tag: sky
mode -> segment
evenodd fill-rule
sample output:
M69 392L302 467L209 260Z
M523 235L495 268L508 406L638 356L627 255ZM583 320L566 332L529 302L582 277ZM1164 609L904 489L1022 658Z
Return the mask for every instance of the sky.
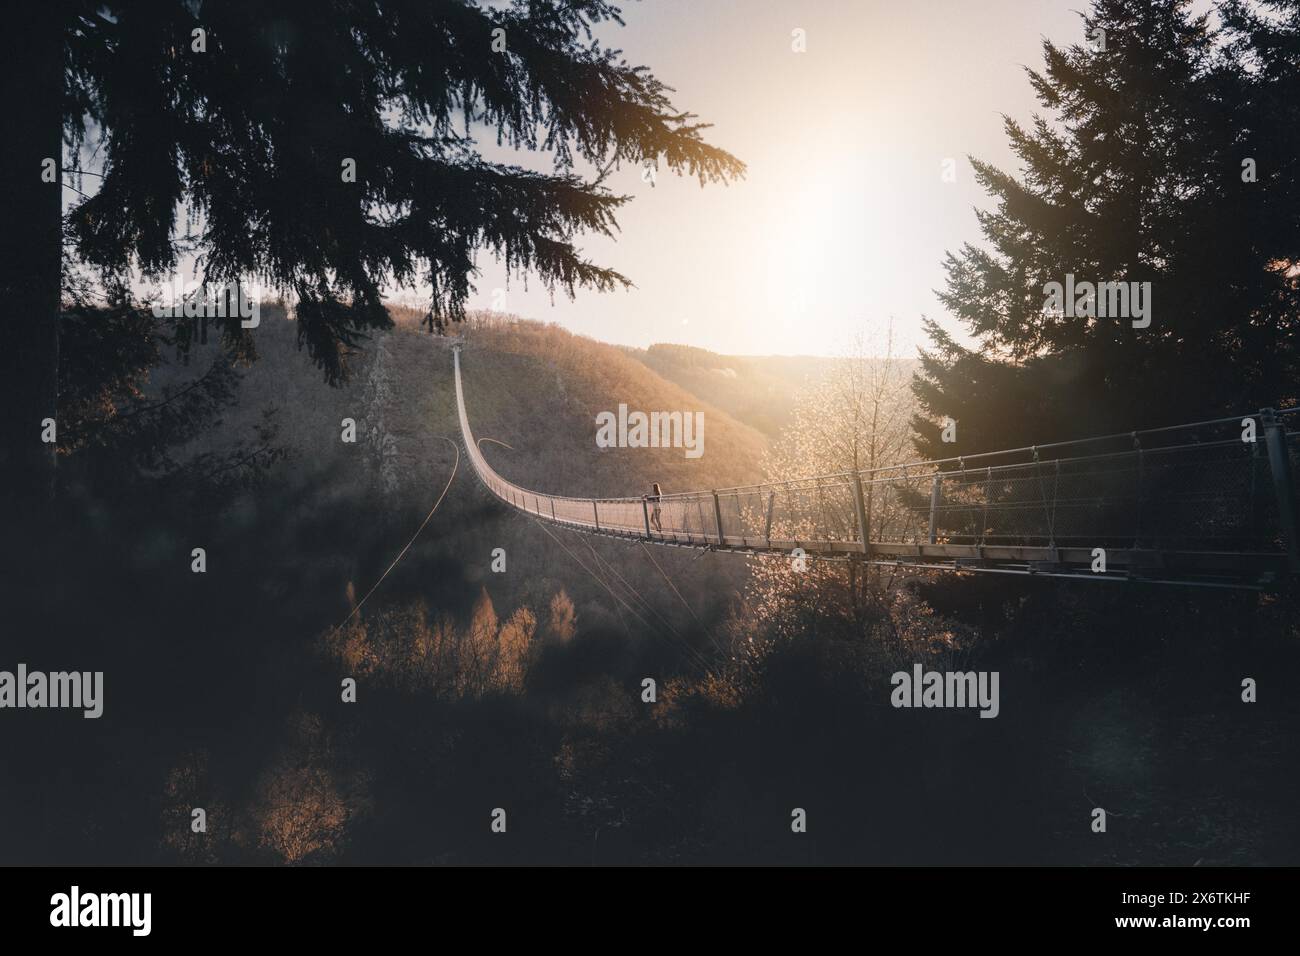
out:
M604 294L579 291L575 302L532 283L508 282L503 269L484 256L472 307L503 309L614 343L641 347L673 341L731 354L837 354L858 331L875 341L892 316L897 347L910 356L924 341L920 318L928 315L959 334L934 293L944 285L943 254L980 237L973 209L990 205L972 178L969 155L1018 171L1002 130L1002 114L1027 121L1037 108L1024 68L1041 66L1043 38L1065 45L1085 40L1079 0L648 0L624 4L626 27L605 29L600 37L675 89L674 104L715 125L705 137L749 164L746 179L707 187L662 170L653 184L641 181L641 169L625 167L609 178L610 188L636 197L620 211L617 241L587 236L579 245L590 258L630 277L636 288ZM546 163L484 147L486 157L547 169ZM955 159L956 182L943 182L943 162ZM792 30L806 34L806 52L793 52Z
M920 319L931 316L963 341L970 341L938 302L945 252L981 239L974 210L991 204L975 183L968 155L1018 173L1002 128L1002 114L1027 122L1037 108L1024 67L1041 68L1044 37L1062 45L1086 41L1080 11L1085 0L624 0L625 27L603 24L598 37L675 89L674 105L713 125L704 136L748 164L744 180L705 187L662 169L651 184L637 167L624 166L606 180L611 190L634 198L619 210L617 237L583 236L577 242L589 259L627 275L636 287L607 293L579 289L574 301L558 290L554 297L534 278L510 278L489 254L481 254L470 309L498 309L617 344L683 343L729 354L842 355L858 335L878 352L891 319L896 353L910 358L925 342ZM550 158L498 147L490 134L478 144L487 159L550 171ZM421 290L389 290L396 302L425 307ZM943 181L944 161L955 163L955 182ZM802 31L804 52L795 52L795 30ZM180 274L193 278L188 259Z

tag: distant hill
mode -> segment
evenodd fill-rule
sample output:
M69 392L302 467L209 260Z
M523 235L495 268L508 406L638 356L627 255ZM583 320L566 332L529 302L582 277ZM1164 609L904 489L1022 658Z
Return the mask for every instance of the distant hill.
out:
M791 409L799 390L822 381L838 360L831 358L796 356L771 356L767 357L727 356L690 346L670 344L655 344L646 349L628 349L624 350L666 380L673 382L755 429L772 441L789 422Z
M536 490L576 496L640 495L656 480L668 491L720 487L761 480L759 462L767 437L695 392L666 378L622 349L537 322L476 318L452 331L464 339L463 371L470 422L477 436L507 443L514 451L484 441L483 453L505 477ZM411 493L444 468L451 451L438 435L459 440L449 338L420 330L417 312L394 308L395 330L373 337L352 361L353 379L346 386L330 389L295 342L295 326L281 308L265 305L255 338L260 358L245 372L236 404L224 414L222 425L196 443L195 450L207 450L249 435L270 408L279 426L278 443L288 448L298 471L337 471L361 483L376 480L386 494ZM689 460L680 448L598 448L595 441L597 413L616 410L621 402L631 410L704 412L704 455ZM172 361L155 372L154 386L181 386L206 370L218 346L197 347L187 368ZM340 438L345 417L356 421L357 442L347 445Z
M497 438L515 447L515 454L487 443L484 453L501 473L525 485L532 474L565 494L602 496L643 493L652 481L659 481L667 491L729 486L760 480L759 459L767 444L765 437L701 395L667 379L618 348L549 325L523 322L501 328L467 329L463 368L469 414L477 435ZM681 448L658 449L596 448L596 415L605 411L617 413L620 402L630 410L704 413L704 453L699 459L688 459ZM530 462L528 471L521 470L516 462Z
M667 380L675 383L763 434L769 441L776 440L790 423L792 411L802 390L822 384L844 358L805 356L729 356L691 346L672 344L655 344L646 349L623 349L629 354ZM908 373L916 364L914 360L901 360Z

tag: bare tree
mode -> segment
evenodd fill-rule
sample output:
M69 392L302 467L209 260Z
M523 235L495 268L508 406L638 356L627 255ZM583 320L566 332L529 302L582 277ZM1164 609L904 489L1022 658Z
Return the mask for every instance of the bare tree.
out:
M862 477L867 532L895 518L902 505L894 495L879 493L871 477L876 470L900 463L909 455L910 421L915 406L910 387L912 365L896 353L893 318L879 327L860 330L850 340L826 380L806 390L797 400L791 423L764 463L770 478L777 481L817 474L859 473ZM858 621L873 598L873 579L879 587L878 578L855 563L848 568L847 606ZM814 575L826 588L842 587L843 576L833 572ZM853 531L858 534L855 517Z

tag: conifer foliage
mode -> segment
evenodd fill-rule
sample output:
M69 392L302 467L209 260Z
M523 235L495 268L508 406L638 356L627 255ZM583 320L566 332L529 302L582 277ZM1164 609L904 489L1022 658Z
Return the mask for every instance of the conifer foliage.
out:
M185 252L195 256L208 283L257 279L295 299L300 340L331 383L346 379L348 350L370 330L389 326L380 291L389 285L423 283L432 287L428 321L434 327L463 317L479 251L499 254L514 274L532 273L553 291L604 290L629 284L628 277L584 258L577 244L583 234L612 234L623 196L606 187L605 176L616 164L655 164L708 184L741 176L743 163L703 139L704 126L672 104L668 86L593 36L600 24L621 23L619 9L605 0L523 0L493 5L457 0L52 0L13 11L5 85L11 103L3 132L13 144L0 186L16 217L0 256L13 368L4 379L14 398L12 447L29 448L33 422L57 415L59 260L71 256L115 277L137 268L150 279L170 276ZM483 137L508 148L543 151L554 159L549 173L486 160L476 144ZM39 182L43 157L62 158L61 136L71 164L53 184ZM84 196L65 218L55 196L65 184ZM83 188L81 156L94 156L95 189ZM30 452L14 459L39 470Z
M977 213L983 243L968 243L946 257L947 280L939 298L977 341L970 349L931 322L931 344L915 386L925 414L915 421L920 450L935 456L1209 417L1286 401L1278 385L1295 381L1300 357L1300 232L1297 227L1296 93L1300 50L1300 5L1291 0L1263 5L1234 3L1209 13L1185 0L1094 0L1075 44L1043 43L1044 65L1027 73L1043 111L1027 124L1005 117L1005 132L1021 168L1016 176L972 157L976 179L995 202ZM1150 283L1148 323L1046 308L1045 284L1069 277L1078 282ZM947 416L960 423L957 446L941 443L938 422Z

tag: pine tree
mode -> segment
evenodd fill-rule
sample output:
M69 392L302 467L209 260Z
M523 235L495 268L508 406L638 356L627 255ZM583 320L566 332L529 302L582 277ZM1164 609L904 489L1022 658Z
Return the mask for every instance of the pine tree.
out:
M11 215L0 250L0 300L7 311L4 435L6 485L24 499L49 493L53 448L38 442L41 419L58 417L58 319L62 260L72 256L113 277L137 269L151 280L170 276L181 257L184 224L207 282L260 280L296 299L299 339L331 383L346 378L348 354L367 332L390 324L380 296L385 285L424 282L432 287L430 327L463 318L479 251L500 255L514 275L531 271L554 292L627 286L626 276L585 259L574 242L581 233L612 234L623 197L604 187L602 175L580 176L584 161L606 172L616 164L661 163L702 183L728 180L744 172L739 160L702 140L703 126L671 104L667 86L593 39L593 27L621 18L608 0L516 0L503 8L456 0L48 0L7 11L2 204ZM484 160L475 147L475 134L484 130L501 145L553 155L550 174ZM93 140L98 169L85 171L98 185L62 220L61 189L86 193L79 148ZM248 332L226 322L231 338ZM72 164L62 170L65 142Z
M946 258L947 282L939 298L976 338L976 348L964 348L931 322L931 344L914 387L927 414L914 422L920 450L935 457L1228 414L1278 401L1297 368L1296 282L1277 261L1294 249L1277 232L1283 221L1295 221L1294 191L1276 171L1281 161L1270 128L1260 123L1256 84L1226 32L1184 0L1096 0L1083 20L1085 41L1064 48L1044 42L1044 69L1027 71L1043 110L1028 127L1006 117L1004 130L1024 169L1018 178L972 158L976 176L997 204L977 214L985 245L967 244ZM1070 317L1047 310L1046 283L1064 283L1068 273L1080 281L1151 282L1151 326L1137 329L1127 318ZM957 444L941 443L937 418L959 422ZM1247 181L1244 160L1269 158L1257 182Z
M1242 151L1253 162L1255 177L1267 188L1242 190L1248 202L1240 235L1254 243L1257 258L1269 264L1255 299L1250 328L1252 350L1271 349L1280 354L1292 353L1297 347L1296 317L1300 304L1300 0L1265 0L1260 4L1229 0L1221 8L1234 59L1251 70L1246 99L1240 107L1241 125L1247 129ZM1284 365L1275 374L1290 377L1290 392L1279 394L1279 399L1297 399L1294 365Z

